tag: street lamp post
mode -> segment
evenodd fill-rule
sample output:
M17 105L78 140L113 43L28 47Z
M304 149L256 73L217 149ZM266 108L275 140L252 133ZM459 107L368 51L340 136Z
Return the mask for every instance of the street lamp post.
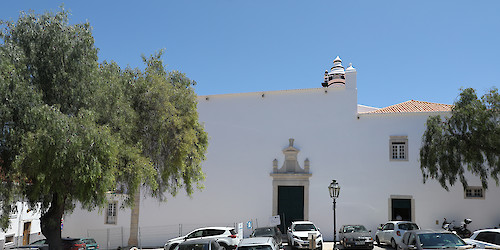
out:
M334 245L333 247L335 250L336 246L336 199L338 198L340 190L340 187L336 180L332 180L332 181L328 187L330 195L333 201L333 207L334 225Z

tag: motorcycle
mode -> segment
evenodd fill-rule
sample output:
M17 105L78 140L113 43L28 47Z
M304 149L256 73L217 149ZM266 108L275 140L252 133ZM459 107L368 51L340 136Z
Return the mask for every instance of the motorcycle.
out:
M462 238L469 238L472 234L472 232L471 231L467 229L467 225L471 223L472 221L471 219L467 218L462 222L461 222L460 226L457 226L453 223L455 223L454 219L452 222L448 222L446 218L444 218L444 220L442 224L442 228L448 231L454 232L455 233Z

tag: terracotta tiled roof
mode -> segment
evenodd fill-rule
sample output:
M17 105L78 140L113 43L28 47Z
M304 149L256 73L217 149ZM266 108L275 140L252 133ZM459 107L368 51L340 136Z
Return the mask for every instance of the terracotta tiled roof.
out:
M374 111L366 112L371 114L382 113L405 113L426 112L447 112L451 111L453 105L435 103L419 101L411 100L401 103L397 104L383 108Z

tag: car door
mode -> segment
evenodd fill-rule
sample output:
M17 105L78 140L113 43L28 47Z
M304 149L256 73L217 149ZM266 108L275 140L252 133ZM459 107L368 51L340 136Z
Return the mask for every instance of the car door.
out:
M398 249L401 250L409 250L409 246L415 246L416 244L416 236L415 234L410 232L406 232L403 236L401 241L399 245L398 243Z
M390 243L392 236L392 235L394 231L394 224L392 223L387 223L383 226L382 231L383 229L382 235L382 239L379 239L385 243Z

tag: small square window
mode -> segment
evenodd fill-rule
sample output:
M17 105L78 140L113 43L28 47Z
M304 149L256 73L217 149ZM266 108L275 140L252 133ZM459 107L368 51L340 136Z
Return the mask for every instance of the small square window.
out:
M14 236L16 235L12 234L10 235L5 235L5 241L4 246L13 246L15 242L14 243L15 238Z
M106 213L106 224L117 224L117 202L110 202L109 204L108 202L108 207Z
M389 147L390 159L392 161L407 161L408 159L408 141L407 136L391 136L390 139Z
M483 199L485 198L484 193L484 189L481 187L469 187L465 189L465 199Z

